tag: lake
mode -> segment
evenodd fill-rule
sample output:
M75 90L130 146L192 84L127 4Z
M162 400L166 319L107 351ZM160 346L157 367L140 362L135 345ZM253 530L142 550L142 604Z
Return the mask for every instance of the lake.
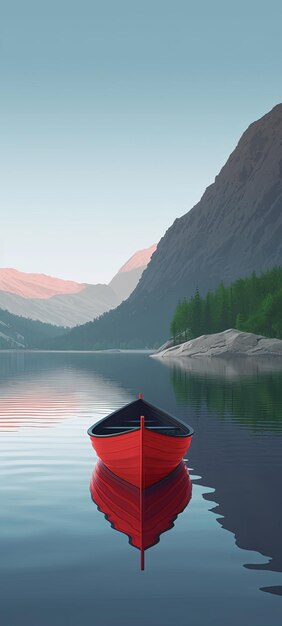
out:
M144 353L64 353L0 352L0 620L1 626L114 626L119 625L176 626L188 623L192 626L282 626L282 365L280 360L157 360ZM89 486L97 459L86 432L89 426L117 408L135 399L140 391L147 400L190 424L195 432L186 460L192 484L192 497L183 512L179 514L172 528L160 535L160 541L145 552L145 571L140 572L140 552L129 543L126 535L114 529L92 500Z

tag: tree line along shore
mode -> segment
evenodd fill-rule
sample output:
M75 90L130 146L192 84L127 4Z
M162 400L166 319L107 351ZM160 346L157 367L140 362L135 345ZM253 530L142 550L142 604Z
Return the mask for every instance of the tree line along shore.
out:
M233 327L241 331L254 333L268 337L282 339L282 267L279 266L263 273L258 277L254 271L249 277L237 279L226 288L222 281L216 290L208 292L205 297L201 297L198 288L190 299L184 299L178 303L170 325L170 331L175 343L179 343L205 334L218 333Z

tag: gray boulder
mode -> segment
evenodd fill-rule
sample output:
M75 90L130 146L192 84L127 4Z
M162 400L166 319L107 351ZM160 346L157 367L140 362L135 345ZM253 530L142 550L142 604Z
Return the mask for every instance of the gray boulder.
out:
M206 356L210 357L247 356L282 356L282 340L274 338L269 338L251 333L243 332L233 329L229 329L219 333L207 335L203 335L176 346L169 347L155 353L151 356L160 358L172 356L183 357L197 357Z

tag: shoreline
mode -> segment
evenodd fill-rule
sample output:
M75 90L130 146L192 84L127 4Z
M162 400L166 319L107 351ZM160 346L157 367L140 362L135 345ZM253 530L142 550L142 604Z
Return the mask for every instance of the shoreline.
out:
M193 358L199 359L203 357L214 359L224 357L225 359L251 357L273 357L277 358L282 357L282 340L240 331L235 329L228 329L228 330L208 335L203 335L174 346L167 347L165 343L158 351L151 355L154 358L166 358L171 357L184 358L188 359Z
M73 349L67 350L58 350L36 349L26 348L20 349L14 348L16 349L11 348L11 349L0 349L0 355L3 353L46 353L50 354L57 353L87 353L92 354L96 353L103 354L115 354L134 353L151 354L155 353L153 349L116 349L94 350L96 349L90 350Z

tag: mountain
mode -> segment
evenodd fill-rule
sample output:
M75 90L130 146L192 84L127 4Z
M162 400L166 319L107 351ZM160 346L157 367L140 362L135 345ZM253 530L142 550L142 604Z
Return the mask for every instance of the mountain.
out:
M202 295L222 281L227 285L237 278L249 275L253 270L260 272L282 264L282 104L279 104L260 119L249 126L213 183L207 188L198 204L182 217L175 220L160 242L137 286L129 298L113 311L104 315L96 321L72 330L57 345L68 348L89 348L97 346L113 347L124 346L154 346L164 341L169 333L169 324L179 298L191 297L197 287Z
M20 272L12 268L0 269L0 291L9 292L27 298L31 298L47 299L53 296L57 295L79 293L84 287L84 285L73 281L65 280L49 276L44 274L28 273Z
M35 321L11 314L6 310L0 310L0 349L11 349L34 348L40 347L43 342L49 340L66 332L66 329L37 321Z
M157 247L155 243L147 249L140 250L130 257L130 259L120 268L118 272L111 281L109 285L117 295L120 300L120 302L128 298L138 283L144 271Z
M49 324L72 327L77 324L81 324L113 308L118 305L120 301L114 292L106 285L90 285L84 284L79 291L72 293L64 293L55 295L48 297L46 296L34 298L30 298L21 296L12 292L0 291L0 307L18 315L35 320L39 320Z
M118 306L131 292L136 286L144 269L149 261L154 248L153 247L136 252L119 271L109 285L103 284L94 285L65 280L41 274L27 273L21 272L11 268L0 269L0 308L17 315L55 325L71 327L92 320L105 312Z

